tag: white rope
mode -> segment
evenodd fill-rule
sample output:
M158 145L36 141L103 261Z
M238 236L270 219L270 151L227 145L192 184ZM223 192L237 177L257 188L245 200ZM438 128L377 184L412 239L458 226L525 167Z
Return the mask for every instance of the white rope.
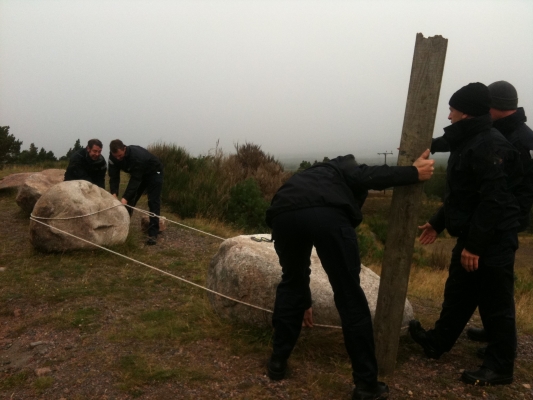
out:
M187 283L211 293L227 299L253 308L273 314L273 311L248 303L242 301L217 292L175 275L132 258L124 255L92 242L45 223L37 219L31 215L30 219L38 223L80 240L84 242L129 260L133 262L144 266L181 281ZM317 324L313 326L338 329L342 329L341 327L337 326Z
M101 210L86 214L77 216L65 217L55 217L53 218L41 217L33 215L33 213L30 214L30 217L42 220L67 220L81 218L94 215L123 205L120 203Z
M125 206L138 211L149 216L150 217L156 217L170 222L183 227L211 236L224 241L227 238L223 238L195 228L177 222L162 216L158 216L157 214L141 209L134 207L130 205L126 204Z

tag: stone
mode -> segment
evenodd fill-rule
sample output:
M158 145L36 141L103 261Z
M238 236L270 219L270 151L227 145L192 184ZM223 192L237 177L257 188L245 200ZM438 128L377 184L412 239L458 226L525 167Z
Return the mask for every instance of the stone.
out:
M50 375L52 372L50 368L46 367L42 368L38 368L34 370L35 374L37 377L47 376L45 375Z
M107 246L124 243L128 235L130 218L126 208L115 198L110 194L96 185L84 180L77 180L58 183L41 196L35 205L33 215L39 222L30 220L30 241L35 248L44 252L58 252L87 249L92 250L96 247L75 237L103 246ZM67 233L60 232L51 227L59 229ZM69 236L68 233L76 237Z
M35 172L27 172L25 173L17 173L9 175L0 180L0 189L16 188L24 184L25 180Z
M281 267L272 243L251 241L251 235L242 235L224 241L210 263L207 279L207 287L214 291L238 300L269 310L273 310L276 288L281 279ZM330 283L317 255L316 251L313 247L311 258L311 269L310 286L313 303L313 319L316 324L340 326L341 322L333 300L333 294ZM272 314L241 304L208 292L208 297L213 308L219 315L257 326L264 327L270 327ZM360 276L361 286L365 293L371 313L374 319L380 281L380 277L368 268L362 265ZM411 303L406 299L402 324L402 333L406 332L409 321L414 318ZM264 237L270 239L270 234L252 235L258 237Z
M148 233L149 221L149 217L145 214L141 219L141 228L143 233ZM159 231L162 232L166 230L166 219L159 218Z
M20 208L27 213L31 213L38 199L53 186L63 181L64 179L65 170L61 169L48 169L41 172L34 173L25 179L24 183L20 186L16 197L16 201Z

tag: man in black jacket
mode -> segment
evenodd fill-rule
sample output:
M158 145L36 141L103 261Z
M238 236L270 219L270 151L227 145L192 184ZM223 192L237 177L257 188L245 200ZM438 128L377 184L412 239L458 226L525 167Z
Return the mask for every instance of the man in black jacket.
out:
M413 184L431 178L434 160L427 160L429 153L428 149L412 166L400 167L358 165L352 155L338 157L328 162L319 164L293 176L280 188L274 197L265 217L272 230L272 236L282 269L282 279L277 288L273 317L274 335L272 355L268 363L268 376L274 380L284 379L287 361L297 341L306 310L311 307L310 278L310 255L314 245L331 284L334 294L335 303L341 318L346 348L352 363L354 381L356 385L353 395L353 399L385 399L389 391L387 385L377 381L377 367L370 310L359 280L360 260L355 228L362 220L361 208L370 189L380 190L393 186Z
M144 192L146 192L148 197L148 205L150 212L156 215L160 215L161 197L163 178L163 166L160 160L145 149L139 146L132 145L126 146L121 140L117 139L110 142L109 170L110 184L110 192L117 198L120 182L120 170L130 174L130 179L122 197L121 202L134 207ZM159 231L159 217L150 215L148 233L149 237L146 243L149 245L156 245ZM128 212L132 215L132 209L128 207Z
M88 141L87 147L79 150L71 155L68 166L66 170L64 179L65 181L80 180L86 180L104 189L105 189L105 176L107 168L106 162L101 153L103 147L101 141L97 139L92 139Z
M512 189L519 203L521 212L519 232L526 230L529 224L530 217L530 213L533 203L533 162L530 151L533 150L533 132L525 123L527 120L523 107L518 108L518 97L517 92L513 85L505 81L497 81L488 86L492 100L490 111L493 122L493 127L503 134L520 153L520 162L523 174L523 179L512 183ZM484 328L469 328L467 331L468 337L477 341L487 341L487 336Z
M508 384L512 382L516 344L516 336L513 285L514 254L518 246L517 231L519 226L520 210L517 201L510 188L510 183L519 181L518 152L504 136L493 128L489 110L491 98L488 88L480 83L472 83L455 92L449 101L451 125L446 128L442 140L446 141L451 152L448 160L446 190L444 204L429 222L420 227L423 231L419 239L422 244L432 244L440 232L446 228L451 235L457 237L457 244L453 250L440 318L432 330L425 331L417 320L410 321L409 331L413 339L421 346L428 357L437 359L451 349L477 307L490 340L482 365L479 370L462 372L462 380L467 383L479 385Z

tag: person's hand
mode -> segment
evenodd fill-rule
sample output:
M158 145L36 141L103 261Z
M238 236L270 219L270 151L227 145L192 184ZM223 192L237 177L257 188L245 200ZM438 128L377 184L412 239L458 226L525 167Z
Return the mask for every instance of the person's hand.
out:
M117 194L112 194L112 195L115 199L119 199L117 197Z
M418 229L422 229L423 231L419 238L419 242L422 244L430 244L434 243L438 235L438 234L431 224L427 223L423 224L425 225L419 226L418 225Z
M302 325L303 326L312 328L313 326L312 307L311 307L305 311L304 314Z
M121 201L121 203L125 205L129 203L128 202L125 198L122 198Z
M434 169L434 165L435 161L433 160L429 160L430 150L426 149L422 154L413 164L418 170L418 177L419 181L425 181L430 179L433 173Z
M465 249L464 248L461 254L461 263L463 267L466 271L471 272L475 271L479 268L478 267L479 256L472 253Z

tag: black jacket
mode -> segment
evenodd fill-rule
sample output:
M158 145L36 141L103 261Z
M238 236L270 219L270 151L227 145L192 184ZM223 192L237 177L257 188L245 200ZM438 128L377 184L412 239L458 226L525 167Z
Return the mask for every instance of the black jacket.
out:
M530 213L533 203L533 163L530 151L533 150L533 132L525 123L527 119L523 108L518 108L516 112L506 117L500 119L493 122L493 127L502 133L520 153L520 162L523 173L523 179L512 183L512 190L518 201L521 210L520 223L520 231L524 230L528 227Z
M86 180L104 189L105 189L105 176L107 168L106 162L103 156L100 155L96 162L89 157L86 147L72 154L67 167L64 178L65 181L80 180Z
M482 255L490 239L496 232L518 228L520 212L515 196L510 192L509 183L521 175L518 158L518 152L502 134L492 127L491 115L487 114L479 117L462 120L447 127L442 138L449 144L451 154L448 161L446 191L443 207L428 221L436 231L440 232L446 228L451 235L465 237L466 241L465 248L473 254Z
M130 179L126 189L122 197L130 203L135 199L137 191L142 181L148 178L155 173L163 171L163 166L160 160L145 149L139 146L131 145L126 146L125 155L121 161L117 160L111 153L109 156L110 193L118 195L120 180L120 170L130 174Z
M359 225L362 220L361 208L367 196L369 189L381 190L393 186L412 184L418 182L418 171L414 166L399 167L358 165L353 155L338 157L328 162L318 164L292 176L278 191L274 197L266 214L267 225L272 226L272 221L275 216L283 212L310 207L328 206L341 208L346 212L354 227Z

